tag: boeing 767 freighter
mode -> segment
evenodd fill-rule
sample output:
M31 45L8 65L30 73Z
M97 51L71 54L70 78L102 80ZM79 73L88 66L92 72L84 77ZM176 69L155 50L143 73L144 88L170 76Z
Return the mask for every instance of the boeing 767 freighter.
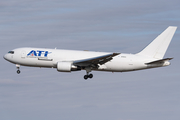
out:
M94 75L89 73L93 70L100 71L118 72L122 72L133 71L152 68L161 67L170 65L169 59L170 60L173 58L163 58L169 45L174 34L177 28L177 27L173 26L169 26L167 29L156 38L146 47L140 52L136 54L113 53L103 52L82 51L72 50L53 49L37 48L26 47L22 48L18 48L10 51L6 54L4 55L4 59L12 63L16 64L18 75L20 72L20 66L40 67L55 68L60 72L69 72L73 71L86 70L87 75L84 75L84 79L92 78L93 76Z

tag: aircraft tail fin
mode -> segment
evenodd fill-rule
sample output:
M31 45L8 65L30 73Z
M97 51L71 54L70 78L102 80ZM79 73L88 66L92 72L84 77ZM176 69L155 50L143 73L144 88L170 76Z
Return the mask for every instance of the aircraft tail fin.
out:
M138 54L140 55L147 56L158 59L162 59L163 58L170 43L177 28L176 26L170 26L156 38L145 48L140 52Z

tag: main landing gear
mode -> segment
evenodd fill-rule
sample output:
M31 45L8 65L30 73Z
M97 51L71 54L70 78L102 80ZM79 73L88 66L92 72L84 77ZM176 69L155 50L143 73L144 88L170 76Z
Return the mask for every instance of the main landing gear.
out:
M19 69L20 69L20 65L18 64L16 64L16 68L19 70L17 70L17 74L20 74L20 70Z
M90 67L86 67L88 68L85 68L87 74L85 76L84 74L84 79L87 80L89 78L93 78L93 74L90 74L88 73L92 71Z
M84 75L84 79L87 80L89 78L93 78L93 74L86 74L88 75Z

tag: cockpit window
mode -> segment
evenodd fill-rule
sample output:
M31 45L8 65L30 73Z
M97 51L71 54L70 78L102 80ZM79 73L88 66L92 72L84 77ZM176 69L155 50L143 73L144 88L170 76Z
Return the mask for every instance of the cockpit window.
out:
M14 54L14 51L10 51L7 53Z

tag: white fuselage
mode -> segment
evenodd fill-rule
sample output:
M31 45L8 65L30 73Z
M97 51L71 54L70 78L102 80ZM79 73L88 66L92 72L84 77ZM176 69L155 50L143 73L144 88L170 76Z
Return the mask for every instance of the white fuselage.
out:
M9 53L5 54L4 57L7 60L15 64L26 66L39 67L48 67L57 68L57 62L61 61L62 62L72 62L78 60L91 58L100 56L105 55L110 53L102 52L83 51L71 50L63 50L55 49L35 48L19 48L13 50L14 52L13 54ZM158 64L148 65L144 64L146 63L157 60L157 59L152 58L143 56L136 54L122 54L121 52L121 54L114 57L113 58L112 60L102 65L99 65L98 69L94 69L94 70L101 71L121 72L131 71L145 69L151 68L158 67L166 66L170 64L168 61L162 64Z
M84 75L84 79L93 78L93 74L89 74L92 70L101 71L119 72L123 72L139 70L153 68L166 66L170 65L169 59L170 60L174 58L163 58L177 28L176 26L170 26L165 30L157 37L146 47L143 50L136 54L111 53L105 52L82 51L72 50L49 49L41 48L18 48L8 52L8 53L4 55L4 59L5 59L10 62L16 64L18 74L20 73L20 69L19 71L21 65L25 66L36 67L42 67L57 68L57 71L62 72L68 72L82 70L86 70L87 75Z

